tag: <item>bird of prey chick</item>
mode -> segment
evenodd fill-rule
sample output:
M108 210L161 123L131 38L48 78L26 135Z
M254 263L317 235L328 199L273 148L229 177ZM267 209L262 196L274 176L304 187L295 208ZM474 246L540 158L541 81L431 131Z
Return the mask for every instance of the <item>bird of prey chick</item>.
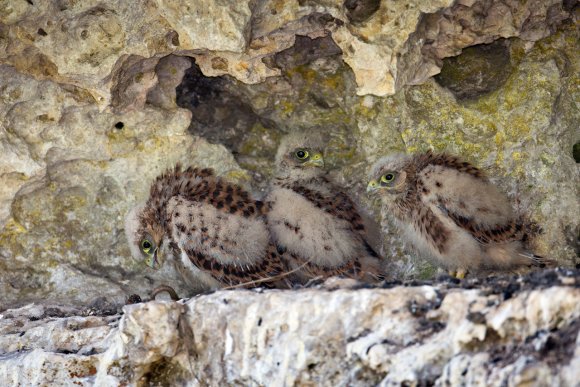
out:
M490 182L481 170L450 155L428 152L412 156L399 154L383 158L374 165L367 191L378 193L385 208L414 247L422 253L432 258L440 265L456 273L461 278L469 271L492 270L508 270L523 266L542 266L549 261L530 253L524 249L522 242L526 232L525 227L515 215L506 195Z
M315 133L300 132L292 133L283 138L276 154L276 174L266 200L269 207L267 218L270 231L275 242L282 250L290 268L297 271L297 277L302 281L315 277L328 277L338 275L355 279L372 280L380 278L380 258L367 241L367 236L362 218L353 202L341 188L331 182L323 168L322 138Z
M278 286L273 277L287 271L275 246L271 242L265 219L263 202L252 199L248 193L240 187L215 176L211 169L188 168L184 170L178 165L160 176L153 182L147 202L133 209L127 216L125 230L134 258L145 260L150 267L157 268L164 262L163 254L171 254L181 265L182 274L186 279L198 281L207 288L215 289L230 286Z

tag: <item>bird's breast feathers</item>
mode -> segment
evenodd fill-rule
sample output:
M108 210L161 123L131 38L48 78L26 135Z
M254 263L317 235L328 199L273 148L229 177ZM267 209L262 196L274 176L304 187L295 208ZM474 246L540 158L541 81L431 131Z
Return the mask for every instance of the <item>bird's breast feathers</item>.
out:
M279 244L287 248L290 252L319 265L333 266L342 264L357 254L358 235L354 234L351 229L351 225L346 221L338 218L318 207L310 201L292 190L284 188L276 188L270 195L269 200L272 206L268 214L268 223L274 237Z

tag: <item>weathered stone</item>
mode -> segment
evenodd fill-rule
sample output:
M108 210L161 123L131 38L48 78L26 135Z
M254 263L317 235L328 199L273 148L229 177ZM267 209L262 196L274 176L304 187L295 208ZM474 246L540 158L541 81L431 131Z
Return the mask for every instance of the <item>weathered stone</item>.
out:
M363 22L370 18L380 7L380 0L344 0L344 6L347 10L347 16L349 20L354 23Z
M398 68L396 83L397 88L407 84L417 84L438 73L441 66L441 59L459 54L463 48L475 45L490 43L499 38L518 37L525 41L533 42L548 36L560 22L569 16L569 10L559 1L532 0L520 2L488 0L467 0L456 2L450 6L425 15L417 27L415 32L406 42L406 47L400 51L402 55Z
M51 290L55 298L66 295L79 303L103 285L118 301L134 291L122 281L144 274L136 263L130 263L120 227L127 208L144 198L151 178L176 161L213 166L228 177L247 183L251 176L256 188L263 190L272 171L272 156L282 133L298 128L325 131L329 137L326 158L338 182L351 190L358 201L367 202L362 189L368 164L392 150L420 151L431 148L459 154L489 170L503 189L519 199L520 212L541 224L545 232L532 242L536 251L573 265L578 225L577 188L570 176L577 176L577 168L569 150L577 141L578 110L575 106L578 68L577 31L569 24L552 37L540 41L532 48L515 38L509 50L513 68L504 84L475 101L460 105L433 81L417 87L405 87L391 98L356 97L357 77L342 61L353 55L366 64L378 63L368 56L338 47L331 42L346 30L343 3L325 2L326 13L309 2L276 4L259 2L250 10L254 18L230 25L234 30L252 25L251 34L232 35L242 51L259 53L262 67L272 66L268 71L281 74L257 85L245 85L230 76L211 78L202 73L209 64L217 71L243 79L231 68L238 65L221 52L200 52L160 16L151 2L132 7L120 3L84 4L62 3L7 5L0 36L2 65L1 69L0 146L2 152L0 196L1 241L0 284L9 296L3 302L33 300ZM366 44L379 43L387 30L373 31L381 19L396 20L396 8L382 7L354 28ZM384 255L393 259L408 256L385 214ZM567 10L541 5L529 15L550 14L549 28L534 22L526 30L545 36ZM419 259L388 267L403 276L429 275L433 273ZM463 3L452 9L471 17L478 8L493 21L493 7L475 2ZM190 67L191 59L168 54L179 44L201 67ZM99 62L99 66L73 65L80 55ZM227 146L232 155L224 148L190 137L191 132ZM86 43L66 59L62 54L79 40ZM244 69L254 81L264 75L250 66ZM477 42L486 41L491 27L477 31ZM90 56L95 44L106 42L108 48ZM459 52L457 44L451 51L435 50L437 56ZM176 91L172 90L185 71L189 75ZM428 16L417 35L430 31ZM430 44L447 37L437 32ZM107 24L93 32L91 23ZM124 27L110 36L117 22ZM189 108L193 114L177 109L177 105ZM444 5L429 5L432 12ZM71 276L61 288L59 280ZM86 281L86 291L76 287ZM240 169L232 154L247 170ZM515 7L512 14L525 12Z
M230 1L226 0L216 1L209 0L195 1L155 0L159 11L179 35L179 41L181 49L204 49L216 51L228 51L240 53L245 49L250 28L251 11L249 1Z
M449 58L445 60L440 74L435 77L436 81L441 85L452 91L455 96L459 99L472 99L498 89L507 79L512 71L512 65L510 61L509 41L499 40L491 44L474 46L464 49L459 56Z
M216 167L218 173L240 180L246 176L223 146L213 145L186 133L191 117L187 111L181 109L170 114L156 108L148 107L119 114L98 111L91 98L78 93L78 89L38 80L15 72L11 67L4 66L0 72L4 104L0 106L0 120L4 129L0 135L3 158L0 171L2 186L1 210L3 227L0 233L0 291L3 295L0 309L12 304L41 299L51 300L68 299L72 303L86 303L97 297L108 296L111 302L122 302L128 294L149 289L157 281L176 282L176 275L169 266L159 273L145 273L142 264L131 259L122 231L124 214L137 202L144 200L150 181L162 171L178 162ZM192 294L182 286L177 285L181 294Z
M486 281L461 283L472 290L457 288L452 284L353 290L336 281L321 288L292 291L222 291L181 302L152 302L126 306L122 316L90 317L71 316L71 308L31 306L3 312L0 318L0 379L9 384L78 383L103 386L146 384L173 385L295 385L299 384L332 385L427 385L446 386L475 385L499 386L521 384L574 386L580 377L577 366L580 356L580 293L578 273L559 271L521 278L496 278Z
M114 317L85 317L91 314L117 313L118 304L143 298L159 283L171 284L182 297L200 292L199 284L184 282L169 263L156 273L131 259L122 228L126 211L145 198L152 178L177 162L214 167L221 176L263 191L272 172L272 160L281 134L296 129L318 130L328 137L325 159L334 179L383 221L382 248L389 276L400 278L432 277L435 270L403 245L398 232L363 192L369 164L392 151L420 152L429 149L457 154L483 168L514 201L518 213L540 224L544 232L529 242L533 250L569 266L578 264L578 165L573 157L578 143L579 38L573 2L484 0L385 2L363 1L230 2L20 1L0 1L0 310L36 301L19 316L1 318L0 380L35 384L58 382L113 385L143 381L178 384L193 373L201 379L265 385L279 376L289 383L399 384L403 382L441 384L484 381L492 385L527 383L534 378L547 384L570 385L578 379L577 291L561 282L549 289L536 289L516 283L497 292L448 290L444 285L415 288L281 292L230 292L201 297L185 305L159 302L129 306L118 329ZM493 75L489 71L508 55L487 55L480 78L493 80L480 88L466 88L470 76L454 73L460 96L475 96L461 101L428 77L439 72L443 58L464 54L447 62L466 60L469 54L499 39L509 39L509 64ZM49 308L50 301L79 307L71 309ZM195 351L184 351L181 342L192 343Z
M542 1L532 0L521 2L484 0L455 2L448 0L389 2L380 7L377 1L273 2L223 1L183 2L168 0L131 4L118 0L109 0L105 2L38 2L13 4L8 0L0 4L2 29L0 44L2 61L14 66L20 71L56 81L83 86L104 107L110 102L110 93L104 80L111 72L119 57L134 55L149 58L175 53L195 56L198 64L205 75L214 76L229 74L246 83L257 83L281 73L266 66L263 59L292 46L296 35L318 38L330 35L343 51L345 62L353 69L358 85L358 94L390 95L405 85L422 82L439 71L440 59L458 54L461 49L475 44L488 43L498 38L519 37L528 41L536 41L546 36L564 19L568 18L570 9L563 6L561 0Z

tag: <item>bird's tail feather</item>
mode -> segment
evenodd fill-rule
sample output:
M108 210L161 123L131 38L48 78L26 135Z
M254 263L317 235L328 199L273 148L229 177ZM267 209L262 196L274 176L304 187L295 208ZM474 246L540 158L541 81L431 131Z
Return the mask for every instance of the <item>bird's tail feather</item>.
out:
M512 268L515 266L533 266L542 268L549 266L555 266L558 262L552 259L536 255L526 250L519 241L514 241L509 243L491 246L487 250L487 254L491 261L491 266L500 269L502 268L507 269Z
M557 263L557 261L553 259L540 256L534 254L526 251L522 251L524 252L518 252L519 256L524 257L529 262L533 265L542 268L551 266L555 266Z

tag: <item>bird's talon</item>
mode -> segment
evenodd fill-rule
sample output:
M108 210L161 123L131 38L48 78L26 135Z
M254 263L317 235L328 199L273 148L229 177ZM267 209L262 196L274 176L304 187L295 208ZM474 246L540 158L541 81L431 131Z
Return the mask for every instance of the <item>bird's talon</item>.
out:
M155 300L156 296L161 293L166 292L168 293L173 301L177 301L180 299L177 294L175 290L171 287L167 285L161 285L152 290L150 294L151 300Z

